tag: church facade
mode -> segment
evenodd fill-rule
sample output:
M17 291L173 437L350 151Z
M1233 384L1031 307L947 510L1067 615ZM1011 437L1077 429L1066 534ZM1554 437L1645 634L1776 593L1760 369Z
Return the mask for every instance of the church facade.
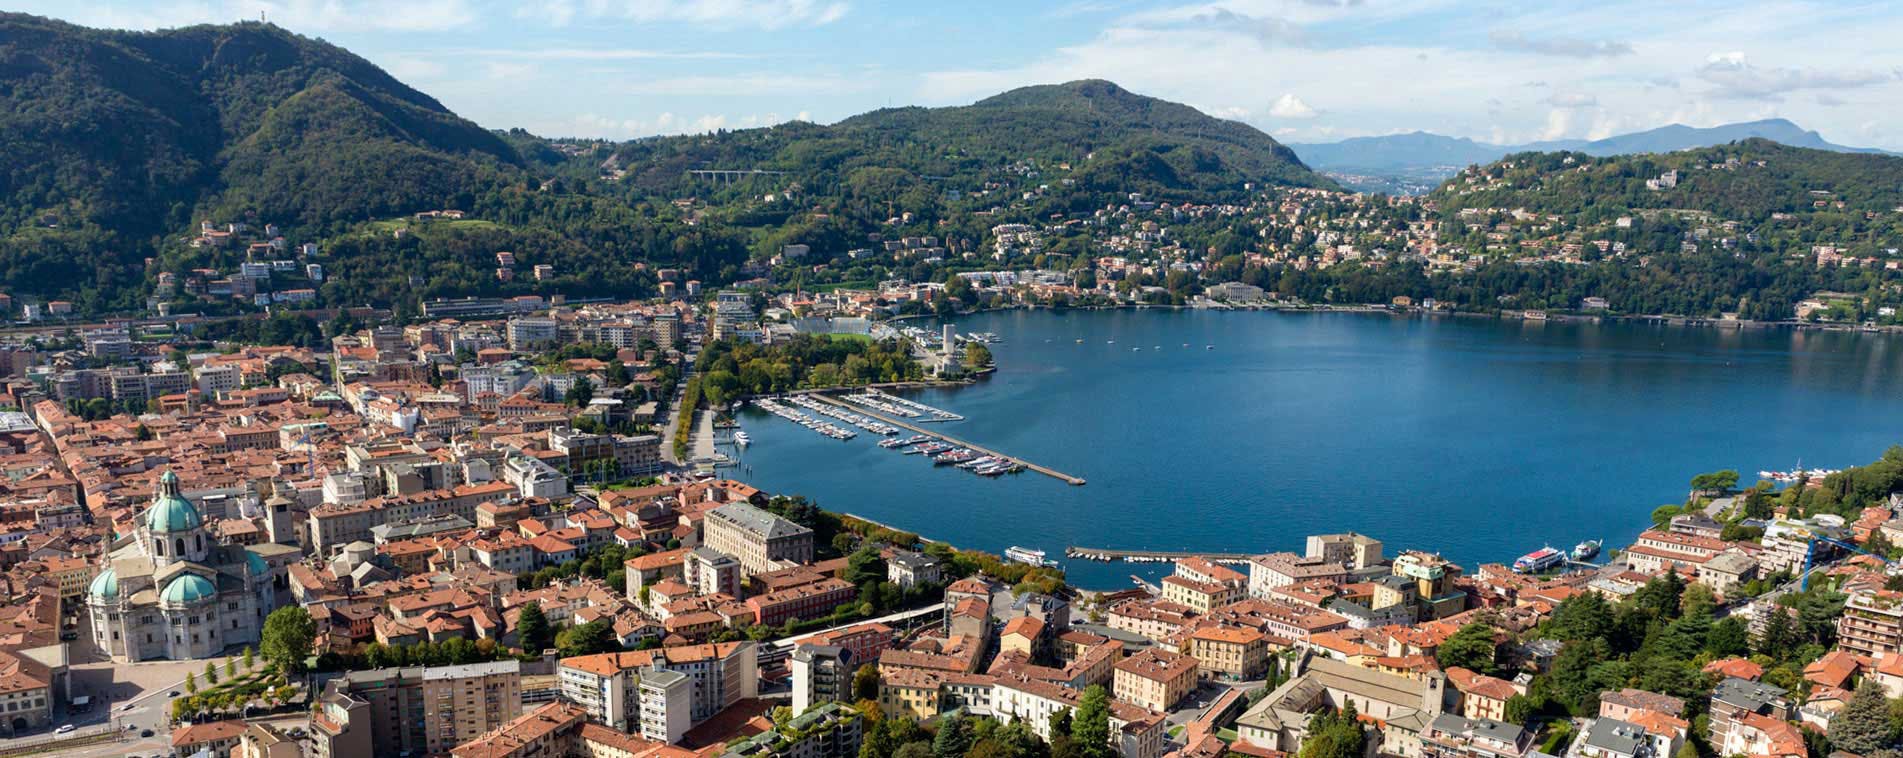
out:
M235 646L257 646L265 617L276 605L265 560L241 546L218 544L195 505L181 494L179 478L169 470L161 476L155 500L139 520L137 532L114 541L102 571L93 579L86 595L95 645L117 661L180 660L214 657Z

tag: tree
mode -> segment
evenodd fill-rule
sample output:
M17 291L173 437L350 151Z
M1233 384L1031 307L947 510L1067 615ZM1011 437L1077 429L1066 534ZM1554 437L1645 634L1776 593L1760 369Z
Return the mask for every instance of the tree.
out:
M858 700L877 700L880 686L879 670L875 664L868 663L859 667L854 674L853 686L854 698Z
M585 376L578 376L565 394L565 402L569 405L579 407L586 407L592 399L594 387L592 381Z
M248 645L244 650L242 655L243 667L248 671L254 667L254 649Z
M208 684L216 685L219 680L219 673L214 661L207 660L204 669L205 679Z
M1437 650L1437 659L1443 669L1458 667L1465 668L1484 674L1493 671L1496 652L1494 641L1494 629L1480 622L1470 622L1448 637Z
M294 606L276 609L267 618L261 635L260 652L265 658L275 664L279 671L287 673L301 672L310 653L315 636L315 626L309 612L303 608Z
M525 652L537 654L553 645L553 636L546 618L537 601L530 601L524 605L518 616L517 629L519 644Z
M887 568L877 549L868 544L850 555L847 566L840 578L862 588L867 584L884 580L887 576Z
M198 691L198 687L196 675L192 672L188 672L184 683L186 693L195 695Z
M564 657L580 656L612 651L618 648L611 623L606 619L598 619L566 629L558 636L557 645Z
M930 745L924 742L912 742L902 744L896 751L890 754L894 758L934 758L934 754Z
M932 743L932 752L935 758L962 758L971 747L973 741L970 722L962 716L953 716L942 720Z
M1310 717L1308 727L1309 735L1302 745L1298 754L1299 758L1360 758L1364 754L1367 734L1360 724L1356 709L1351 705L1339 712L1324 710L1316 713Z
M1736 486L1740 477L1739 473L1734 470L1724 470L1715 472L1704 473L1694 476L1690 483L1693 490L1702 493L1712 493L1721 494Z
M1743 620L1733 616L1728 616L1712 625L1706 637L1705 650L1718 657L1741 656L1749 653L1749 627Z
M1830 721L1828 736L1831 743L1839 749L1858 754L1866 754L1886 745L1889 737L1888 703L1882 688L1871 679L1865 679L1841 713Z
M1100 685L1092 685L1083 691L1071 725L1071 736L1080 754L1089 758L1107 758L1114 753L1109 744L1110 737L1108 695L1104 687Z

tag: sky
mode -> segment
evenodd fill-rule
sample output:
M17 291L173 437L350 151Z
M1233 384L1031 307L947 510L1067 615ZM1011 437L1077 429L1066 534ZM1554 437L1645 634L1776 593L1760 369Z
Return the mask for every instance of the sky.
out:
M1894 119L1903 90L1903 3L1610 0L1233 0L1222 2L1091 0L219 0L15 0L13 9L99 27L147 29L264 18L287 29L344 46L487 128L521 128L549 137L627 138L769 125L792 119L829 123L882 106L966 104L1015 87L1095 77L1255 126L1286 142L1316 142L1420 130L1499 143L1607 136L1674 123L1702 126L1773 117L1787 118L1840 144L1903 150L1903 124Z

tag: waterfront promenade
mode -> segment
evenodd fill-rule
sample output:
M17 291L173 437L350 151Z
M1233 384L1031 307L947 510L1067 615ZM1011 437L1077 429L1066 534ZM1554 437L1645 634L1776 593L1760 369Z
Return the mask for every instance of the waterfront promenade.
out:
M941 440L946 443L970 449L982 454L1012 461L1032 471L1052 477L1074 486L1083 486L1087 480L1069 474L963 440L861 407L851 405L824 394L816 394L810 396L825 402L861 415L878 418L883 422L926 436Z
M1073 546L1066 548L1065 555L1070 558L1108 562L1117 561L1142 562L1171 562L1182 559L1200 557L1214 562L1225 563L1239 563L1247 561L1256 554L1222 552L1188 551L1134 550L1091 548Z

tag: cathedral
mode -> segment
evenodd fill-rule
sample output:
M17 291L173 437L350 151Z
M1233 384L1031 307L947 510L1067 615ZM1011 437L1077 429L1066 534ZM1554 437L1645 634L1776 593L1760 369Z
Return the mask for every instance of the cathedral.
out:
M178 476L169 470L161 476L155 500L139 520L136 533L115 539L102 571L92 581L86 597L95 644L117 661L182 660L215 657L233 646L257 646L265 617L274 607L274 594L264 559L241 546L217 544L196 507L182 495Z

